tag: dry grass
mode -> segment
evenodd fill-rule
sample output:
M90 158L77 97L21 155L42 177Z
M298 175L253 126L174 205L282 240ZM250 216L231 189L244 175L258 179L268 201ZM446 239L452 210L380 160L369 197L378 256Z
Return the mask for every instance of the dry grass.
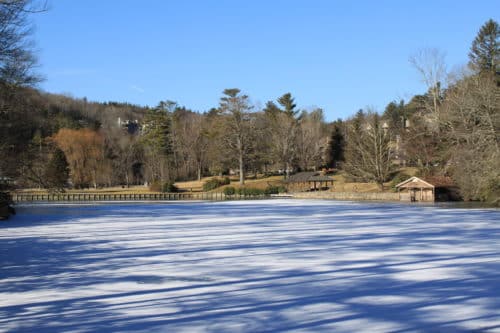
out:
M244 187L249 187L263 189L267 188L269 184L278 185L282 181L283 177L281 176L273 176L269 177L254 179L246 179ZM201 192L203 187L204 182L215 177L206 177L199 181L194 181L176 182L175 185L182 191L186 191ZM235 177L230 177L231 183L213 190L210 192L222 192L225 187L232 186L236 188L243 187L239 185L239 178Z
M333 188L330 188L330 191L335 192L366 192L364 193L373 192L380 192L380 189L377 184L373 183L355 182L349 182L346 178L346 174L342 171L332 176L331 176L334 180Z
M191 181L177 182L175 184L181 191L194 192L201 192L203 187L204 182L214 177L205 177L200 180L201 181L195 180Z
M334 186L329 190L335 192L381 192L376 183L354 183L348 181L344 172L340 171L334 175L330 175L334 180ZM132 186L128 188L117 186L118 187L91 189L75 189L67 190L67 193L110 194L129 194L152 193L147 186ZM272 176L270 177L251 179L247 179L244 186L253 188L264 189L271 185L277 186L282 184L283 180L283 176ZM214 177L205 177L200 181L196 180L190 181L176 182L175 184L182 192L202 192L203 183ZM224 187L231 186L236 188L240 187L238 177L230 177L231 181L230 185L223 186L212 191L213 192L222 192ZM35 189L23 189L15 191L21 193L45 194L48 192L43 189ZM404 168L399 171L413 177L417 173L417 168ZM385 186L387 191L391 183L386 183Z
M148 193L152 193L148 187L142 185L140 186L132 186L128 188L119 186L106 188L101 188L93 189L95 188L83 189L69 189L64 192L69 194L73 193L98 194L135 194ZM47 194L47 190L43 189L37 189L32 188L30 189L20 189L15 191L18 193L43 194Z
M257 179L249 179L245 180L245 185L241 186L239 183L239 180L234 181L232 180L230 185L226 185L228 186L232 186L236 188L243 187L248 187L261 189L265 189L270 185L277 185L281 184L283 180L283 176L272 176L270 177L263 178Z

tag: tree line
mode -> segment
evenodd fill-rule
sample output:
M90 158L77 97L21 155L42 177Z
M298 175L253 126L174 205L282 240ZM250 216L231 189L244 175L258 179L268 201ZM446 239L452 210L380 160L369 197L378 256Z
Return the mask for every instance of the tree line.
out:
M59 191L69 184L75 188L143 184L163 184L181 180L200 179L204 176L228 174L231 170L237 174L242 185L248 177L259 174L282 173L286 178L291 172L323 169L344 170L352 180L376 182L382 189L385 182L397 177L400 167L416 166L422 176L444 176L453 178L465 200L498 200L500 192L499 113L500 97L499 42L500 30L497 22L491 19L483 25L471 45L468 65L459 71L447 72L442 53L435 49L422 50L411 57L410 62L420 74L428 90L406 101L395 101L388 104L383 112L370 109L360 110L348 119L326 122L323 109L305 110L298 108L293 94L285 93L258 110L240 89L230 88L221 92L219 104L203 113L193 111L170 100L160 101L154 108L114 102L101 103L66 96L44 93L35 88L39 78L35 71L36 57L30 45L29 15L44 8L34 8L31 0L0 2L0 179L4 186L42 187Z
M9 148L5 147L3 153L9 157L1 162L3 175L16 180L19 186L53 188L64 187L69 179L75 188L162 183L193 179L200 179L204 176L228 174L231 169L239 174L242 185L248 175L281 171L318 169L327 165L327 155L329 127L320 108L310 111L296 109L292 95L288 93L279 98L277 104L270 102L265 110L253 111L247 97L237 89L226 89L221 96L220 106L203 113L194 112L171 101L163 101L154 107L142 107L117 103L96 103L70 97L51 94L43 94L31 87L16 90L19 99L29 104L22 108L18 106L16 112L17 119L10 122L11 126L2 126L10 141ZM55 182L48 174L58 174L50 169L59 164L51 159L56 158L67 168L66 177Z

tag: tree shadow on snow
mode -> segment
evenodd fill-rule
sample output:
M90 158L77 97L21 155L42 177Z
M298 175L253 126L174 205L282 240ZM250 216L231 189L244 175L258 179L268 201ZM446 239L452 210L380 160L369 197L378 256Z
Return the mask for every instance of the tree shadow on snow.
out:
M382 204L367 205L347 203L327 205L323 202L274 206L257 202L192 204L142 205L118 204L98 207L78 206L26 209L26 214L0 227L0 292L13 298L0 303L0 325L10 331L77 331L82 332L109 331L194 330L199 327L208 332L342 331L443 332L462 332L498 330L500 323L500 246L497 242L500 233L499 212L489 210L469 211ZM160 222L166 216L170 217L159 225L143 226L147 243L121 243L114 238L128 233L127 224L137 218ZM85 223L113 223L114 219L123 221L114 228L98 230L96 238L84 237ZM145 264L166 269L156 273L143 271ZM37 227L61 232L53 235L43 231L30 235ZM71 294L77 291L100 288L102 292ZM132 229L130 240L134 238L141 229ZM226 239L212 232L227 233ZM195 238L199 244L189 244ZM200 219L191 223L194 216Z

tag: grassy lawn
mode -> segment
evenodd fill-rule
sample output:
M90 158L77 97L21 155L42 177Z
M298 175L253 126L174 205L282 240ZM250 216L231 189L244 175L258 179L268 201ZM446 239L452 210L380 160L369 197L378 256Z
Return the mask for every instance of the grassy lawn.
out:
M379 187L374 183L350 182L342 170L334 175L330 175L334 180L334 186L329 190L333 192L380 192ZM119 186L106 188L70 189L65 193L112 194L131 194L152 193L149 188L143 185L135 185L137 186L123 187ZM280 185L283 181L283 176L272 176L254 179L252 178L245 180L245 186L253 188L264 189L271 185ZM205 177L199 180L176 182L175 185L183 192L202 192L203 183L214 177ZM222 192L225 187L232 186L236 188L240 187L238 176L230 176L231 184L217 188L210 192ZM43 189L30 188L17 190L18 193L24 193L45 194L48 192ZM415 174L416 168L406 168L401 171L411 176ZM387 181L385 191L390 190L391 183Z

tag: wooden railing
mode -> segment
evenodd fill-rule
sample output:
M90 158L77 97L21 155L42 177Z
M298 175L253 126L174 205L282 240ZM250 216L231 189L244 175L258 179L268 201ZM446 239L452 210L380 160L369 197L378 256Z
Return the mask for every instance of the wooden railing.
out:
M266 195L250 196L235 195L231 196L227 196L222 193L212 192L202 193L147 193L125 194L108 194L72 193L50 194L42 194L16 193L12 194L13 201L17 203L24 202L58 202L62 201L69 202L84 202L107 201L166 201L189 200L196 200L217 201L228 200L251 199L266 198Z

